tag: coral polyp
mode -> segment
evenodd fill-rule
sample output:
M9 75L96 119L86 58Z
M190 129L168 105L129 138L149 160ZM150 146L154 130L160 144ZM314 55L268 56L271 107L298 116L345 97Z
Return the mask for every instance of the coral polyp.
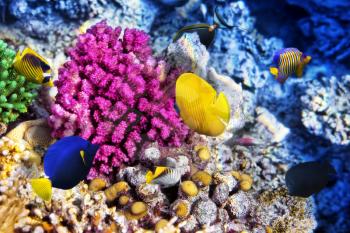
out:
M159 78L161 70L161 62L156 60L152 55L152 51L148 44L149 36L140 30L132 29L126 29L121 39L122 31L120 27L114 29L110 27L103 21L88 29L87 33L79 36L77 45L69 51L70 61L66 62L59 70L59 76L55 84L59 90L55 103L52 107L52 114L49 118L49 122L53 130L53 136L58 138L71 135L78 135L101 146L95 158L95 164L90 173L91 177L111 174L114 168L118 168L123 163L132 161L137 153L139 153L147 142L156 141L161 145L172 146L180 146L188 134L188 128L184 125L173 107L174 99L167 97L167 93L161 90Z
M0 40L0 87L1 91L0 96L0 122L7 124L14 121L18 118L20 114L25 113L29 110L27 108L37 95L36 89L39 87L34 83L27 81L25 77L16 72L12 65L16 52L10 48L8 46L3 40Z

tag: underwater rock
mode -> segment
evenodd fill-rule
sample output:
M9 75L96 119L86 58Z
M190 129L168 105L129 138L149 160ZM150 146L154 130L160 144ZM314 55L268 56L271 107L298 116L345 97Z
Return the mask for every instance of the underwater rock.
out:
M202 77L205 77L207 70L207 66L209 58L209 54L204 45L201 44L199 37L197 33L185 33L182 37L175 42L171 43L164 52L164 56L168 66L179 69L183 72L192 72Z
M213 200L216 204L221 205L226 201L229 195L230 190L228 185L224 183L218 184L215 188L213 195Z
M249 197L244 192L240 191L237 193L236 193L229 197L227 202L226 205L227 210L230 215L236 218L241 218L247 215L250 209L251 203Z
M193 214L196 218L199 224L204 225L209 225L215 221L217 217L217 208L214 202L209 199L205 200L199 199L194 205L193 210Z
M257 107L256 109L257 117L257 121L265 127L266 127L271 134L271 140L269 141L275 142L279 142L283 141L288 134L289 134L290 130L277 120L275 116L266 109L262 107Z
M260 68L259 64L267 65L273 57L273 52L282 47L282 41L275 38L265 38L256 32L254 25L255 19L250 16L249 10L243 1L229 2L226 7L228 7L232 15L232 21L234 25L240 27L229 30L218 30L216 38L210 56L210 64L215 68L218 73L230 76L232 78L237 82L241 83L248 87L255 88L263 87L270 75L267 69Z
M304 8L309 14L309 16L302 19L297 23L300 28L302 33L308 38L312 38L313 42L310 50L316 51L323 56L327 58L335 58L336 61L346 61L350 55L350 51L349 47L350 43L350 37L349 28L350 16L347 10L350 6L350 2L345 0L329 1L323 1L311 0L307 1L287 0L289 4L298 6Z
M346 75L339 78L333 76L329 78L325 77L312 81L306 90L305 96L300 97L303 105L302 114L302 121L304 125L310 133L323 137L329 140L334 144L347 145L350 143L350 98L349 94L350 90L350 75Z
M39 146L44 147L48 147L54 140L51 136L51 130L48 125L46 119L36 119L38 120L26 121L21 123L15 128L6 134L7 137L17 142L19 142L23 140L29 144L29 146L34 147Z

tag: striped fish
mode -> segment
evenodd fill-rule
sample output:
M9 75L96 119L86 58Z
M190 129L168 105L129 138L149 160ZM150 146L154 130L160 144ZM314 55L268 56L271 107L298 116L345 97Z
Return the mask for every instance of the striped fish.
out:
M146 173L146 183L158 184L162 187L164 188L173 186L177 184L180 180L182 175L184 175L187 171L187 167L176 167L178 168L163 167L157 166L154 172L154 174L151 170Z
M311 59L311 57L306 55L295 48L285 48L276 52L273 59L273 63L274 63L276 67L270 67L270 72L274 75L278 82L283 83L287 80L289 76L293 75L295 73L297 77L301 77L302 76L305 65L309 63Z
M18 52L14 60L14 61L13 65L17 72L18 72L27 78L27 80L36 83L41 84L52 87L53 83L51 77L51 69L47 61L33 50L27 47L28 48L24 49L22 53Z

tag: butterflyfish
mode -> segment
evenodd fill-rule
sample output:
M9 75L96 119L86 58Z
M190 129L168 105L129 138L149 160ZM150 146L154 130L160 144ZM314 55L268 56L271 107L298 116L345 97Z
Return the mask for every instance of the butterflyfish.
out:
M230 106L224 93L217 94L216 90L206 81L195 74L191 73L184 73L176 80L176 91L175 89L176 104L179 109L181 117L186 125L197 133L209 136L217 136L223 133L230 120Z
M53 84L51 72L51 68L47 61L33 50L27 46L22 52L18 51L13 63L15 70L27 78L28 81L40 84L51 87L53 86Z
M336 175L336 171L329 162L325 161L312 161L298 164L290 168L287 172L285 177L286 185L288 189L289 195L303 197L308 197L319 192L328 185L335 181Z
M68 137L65 137L57 141L49 147L44 156L44 171L47 178L37 178L30 181L33 191L41 198L46 201L50 200L52 195L52 187L63 189L70 189L77 185L81 181L85 179L89 172L93 162L94 157L99 147L80 137L76 136L72 136Z
M146 183L150 184L150 183L154 184L158 184L162 187L164 188L173 186L177 184L180 180L182 175L183 175L183 170L181 167L177 168L165 167L161 166L157 166L154 172L150 171L147 172L145 178L146 176Z
M295 73L298 78L302 77L304 68L310 61L311 57L306 55L297 49L295 48L285 48L278 51L274 54L273 60L274 66L270 67L270 73L275 76L276 80L281 83L283 83L287 80L289 76L293 75Z

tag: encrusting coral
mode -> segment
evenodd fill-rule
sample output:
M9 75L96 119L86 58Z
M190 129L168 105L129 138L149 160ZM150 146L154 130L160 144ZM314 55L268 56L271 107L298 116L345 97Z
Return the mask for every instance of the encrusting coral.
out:
M27 107L34 99L37 95L36 88L37 90L38 85L34 83L27 81L25 77L18 74L12 66L12 64L16 54L15 51L8 47L6 43L2 40L0 40L0 87L1 91L0 98L0 122L7 124L14 121L18 118L21 113L27 112Z
M174 146L179 146L187 137L189 130L182 122L174 108L174 99L168 98L165 92L161 90L159 78L161 68L160 63L152 55L152 51L148 44L149 36L140 30L132 29L126 29L121 40L121 27L113 29L103 21L88 29L87 33L79 36L77 45L69 51L70 61L66 62L60 69L58 79L55 83L58 89L55 103L51 108L52 114L49 118L49 123L53 129L53 137L60 137L78 135L100 146L94 161L94 166L91 170L90 177L95 177L99 175L110 175L114 168L119 167L122 163L131 161L147 142L156 141L161 145Z

